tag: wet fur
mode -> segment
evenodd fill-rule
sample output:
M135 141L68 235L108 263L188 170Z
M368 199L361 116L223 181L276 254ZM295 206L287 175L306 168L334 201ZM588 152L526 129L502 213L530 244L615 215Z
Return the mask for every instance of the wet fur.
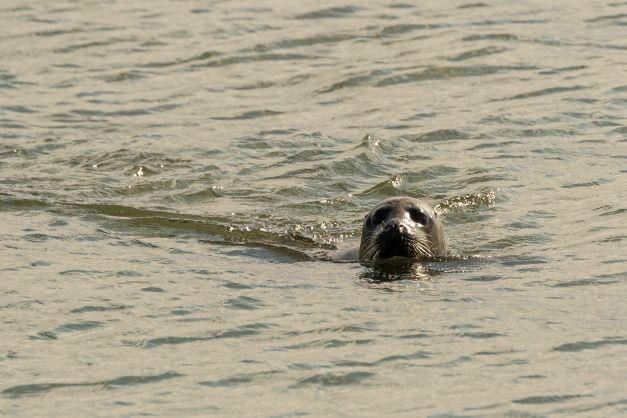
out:
M445 255L445 240L443 226L438 214L428 203L409 197L400 197L385 200L371 210L364 220L359 255L360 260L373 260L392 257L433 258ZM407 215L409 208L419 209L426 218L427 222L423 225L412 221ZM375 224L371 221L374 215L383 206L389 211L386 218ZM390 223L396 223L403 232L390 232Z

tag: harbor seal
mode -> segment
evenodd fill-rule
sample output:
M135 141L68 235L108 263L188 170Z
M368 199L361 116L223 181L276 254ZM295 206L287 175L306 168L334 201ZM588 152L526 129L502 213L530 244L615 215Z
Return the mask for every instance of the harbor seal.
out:
M379 260L395 257L420 258L432 258L445 256L446 252L444 229L439 215L432 206L423 201L409 197L397 197L384 200L374 207L365 217L362 229L360 248L350 250L340 255L339 259Z

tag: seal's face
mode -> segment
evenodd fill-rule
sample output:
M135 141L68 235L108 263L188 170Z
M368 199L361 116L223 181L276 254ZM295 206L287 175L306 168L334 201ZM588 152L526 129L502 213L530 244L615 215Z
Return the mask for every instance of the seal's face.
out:
M417 199L405 197L387 199L380 203L366 215L363 226L359 257L364 260L383 259L395 257L427 258L445 255L445 241L442 224L438 215L431 206Z

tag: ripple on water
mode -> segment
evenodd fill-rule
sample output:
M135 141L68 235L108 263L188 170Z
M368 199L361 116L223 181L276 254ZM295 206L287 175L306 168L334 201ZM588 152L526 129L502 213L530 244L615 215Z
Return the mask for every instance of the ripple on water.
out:
M490 46L469 50L448 59L451 61L463 61L480 57L488 56L503 53L509 50L509 48L504 47Z
M560 86L547 88L526 93L524 93L509 97L504 100L518 100L525 99L542 96L567 92L579 91L588 89L587 87L578 85L573 86ZM563 134L569 133L572 135L576 133L576 131L568 131Z
M229 299L224 302L224 306L227 308L237 310L253 310L260 309L266 305L260 300L252 297L240 296L235 298Z
M328 387L339 386L347 386L360 384L364 381L375 376L374 372L360 372L315 374L300 380L295 384L290 386L293 388L305 387L313 385L316 386Z
M358 36L352 34L338 33L333 34L315 34L311 36L300 38L291 38L267 44L259 44L254 47L253 50L259 53L277 49L285 49L307 47L318 45L329 45L354 39Z
M625 319L624 192L626 126L625 2L515 2L358 2L272 3L216 1L202 5L164 0L139 7L131 2L28 2L10 1L0 12L3 57L0 78L0 254L2 289L0 359L9 414L37 416L54 406L58 416L77 416L97 404L101 414L186 416L208 411L227 416L268 415L477 416L620 415L626 404L618 362L627 342L618 330ZM447 226L450 258L394 267L324 262L335 244L358 245L361 221L375 201L403 193L433 201ZM118 370L136 366L137 375Z
M122 305L114 304L112 305L101 306L91 305L86 305L79 308L72 309L69 313L78 314L94 312L102 312L117 311L129 309L133 307L129 305Z
M373 339L345 339L332 338L328 339L320 339L297 344L286 346L282 349L289 350L297 350L317 348L332 349L352 345L357 345L355 346L373 344L377 341Z
M319 59L320 57L312 54L282 53L260 53L262 54L238 55L230 57L212 60L202 63L193 64L190 68L213 68L228 67L254 63L261 63L266 62L273 63L280 63L288 61L302 61L311 62Z
M213 387L227 387L236 386L244 384L263 384L268 383L275 379L279 375L286 373L280 370L269 370L260 372L241 374L237 374L223 379L208 381L204 381L198 382L198 385Z
M261 323L255 323L253 324L245 325L229 330L212 332L206 335L196 336L186 336L182 337L178 336L171 336L154 338L141 342L140 345L144 348L151 349L169 345L176 345L207 341L217 340L221 339L240 338L256 335L264 330L269 329L273 325ZM126 344L132 346L137 346L137 343L128 341Z
M406 139L415 142L435 142L453 140L461 140L468 139L470 136L467 134L458 130L452 129L438 129L438 130L412 135L407 135L403 137Z
M352 6L348 6L325 8L314 11L296 15L294 18L303 20L308 19L318 19L339 18L346 17L354 14L364 9L358 6L354 6L350 5Z
M623 345L627 345L627 339L619 337L613 337L600 340L592 341L582 341L571 343L566 343L553 348L553 351L566 352L578 352L586 350L591 350L603 348L607 346L611 346L616 345L620 346Z
M581 279L559 282L561 283L552 284L551 287L558 288L566 288L580 286L587 286L610 285L620 281L612 276L605 278L585 279Z
M28 337L32 340L57 340L61 334L68 333L81 332L103 327L106 323L99 321L81 321L83 322L69 323L63 324L58 326L52 331L40 331L35 335Z
M378 360L372 362L368 362L347 360L342 360L333 362L334 365L338 367L374 367L391 362L400 362L404 363L408 362L412 362L416 360L425 360L430 359L434 356L434 352L419 351L404 355L394 355L386 356Z
M448 66L431 68L418 72L409 73L383 78L374 85L377 87L384 87L402 84L419 82L424 81L443 80L467 77L478 77L500 73L526 71L537 69L533 66L501 66L476 65L472 66Z
M559 403L566 402L572 400L582 398L593 397L593 395L583 394L576 394L572 395L569 394L565 395L558 395L538 396L534 396L517 399L512 400L513 403L520 404L536 404Z
M141 376L123 376L108 380L92 382L70 383L49 383L27 384L14 386L4 389L1 393L7 396L16 397L22 396L43 394L58 389L73 387L92 387L107 388L131 386L149 384L181 377L184 375L174 372L168 372L160 374Z

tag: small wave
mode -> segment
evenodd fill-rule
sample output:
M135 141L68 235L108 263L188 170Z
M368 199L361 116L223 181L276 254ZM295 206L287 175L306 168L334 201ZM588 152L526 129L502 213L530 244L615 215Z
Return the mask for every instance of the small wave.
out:
M271 53L259 53L252 55L238 55L226 58L223 58L215 60L210 60L204 63L192 65L192 68L223 67L242 64L245 64L253 62L274 61L316 61L319 57L312 55L303 54Z
M470 136L467 134L458 130L452 129L441 129L433 131L412 135L407 135L402 138L412 141L425 142L435 142L451 140L459 140L468 139Z
M128 309L132 308L131 306L123 305L117 305L113 304L115 305L103 306L86 305L79 308L72 309L69 313L78 314L94 312L103 312L116 311Z
M15 105L17 106L0 106L0 110L3 110L11 112L20 113L24 113L29 114L38 113L38 111L32 107L28 107L20 105Z
M395 36L415 31L421 31L427 29L436 29L441 27L441 25L423 24L397 24L384 27L379 33L379 37L386 37Z
M238 386L244 384L253 384L257 383L261 384L266 383L269 379L274 378L278 375L285 372L278 370L270 370L267 371L234 375L224 379L209 381L204 381L198 382L198 385L213 387L227 387Z
M409 73L388 77L381 80L374 85L377 87L384 87L398 84L413 83L422 81L443 80L464 77L473 77L489 75L505 72L520 71L527 71L537 68L533 66L501 66L478 65L474 66L464 66L454 67L450 66L444 67L433 67L420 72Z
M0 211L5 211L20 210L24 211L33 210L39 210L51 207L50 203L43 200L34 199L28 198L24 198L14 197L0 192ZM1 156L1 150L0 153Z
M558 395L538 396L534 396L528 397L512 400L513 403L520 404L535 404L533 405L552 403L559 403L566 402L572 400L581 398L592 397L592 395L574 394L576 395Z
M620 14L607 15L603 15L593 18L585 20L586 23L597 23L599 22L604 23L609 21L617 25L627 25L627 13L618 13Z
M440 213L445 214L457 210L465 208L471 208L483 206L492 207L496 200L496 193L494 189L489 189L484 192L479 192L448 198L438 203L435 208Z
M417 360L424 360L429 359L433 357L433 353L424 351L417 351L412 353L404 355L394 355L382 357L381 359L377 360L372 363L366 363L370 366L375 366L391 362L405 362ZM337 366L343 366L342 364L338 363Z
M470 42L474 41L487 40L510 41L516 41L520 39L518 36L512 34L504 33L493 33L489 34L480 34L467 36L462 38L462 41Z
M87 42L76 44L69 45L61 48L55 49L54 52L59 53L71 53L80 50L92 48L96 48L106 46L120 44L133 42L137 41L137 38L133 37L122 38L118 37L113 37L108 39L100 41L95 41Z
M73 323L69 323L61 325L55 328L54 331L40 331L35 335L30 337L30 339L37 340L46 340L51 339L55 340L59 338L60 334L78 332L83 331L87 331L96 328L102 327L105 323L98 321L82 321L84 322Z
M130 386L148 384L185 376L175 372L167 372L162 374L143 376L123 376L109 380L92 382L70 383L49 383L29 384L14 386L4 389L1 393L8 396L16 397L21 396L43 394L58 389L73 387L93 387L93 386L106 388L109 387Z
M289 38L267 44L257 44L252 50L259 53L266 52L278 49L285 49L307 47L318 45L328 45L355 39L358 35L343 33L335 33L331 34L315 34L311 36L300 38Z
M179 59L170 61L152 62L147 63L140 65L140 67L151 68L160 68L191 63L197 61L204 61L218 57L222 55L222 53L218 51L206 51L199 54L194 55L188 58Z
M141 343L142 348L152 349L167 345L175 345L214 340L221 339L236 338L240 338L259 334L260 330L268 329L271 325L259 323L255 323L238 327L234 329L223 331L214 332L203 336L187 336L183 337L177 336L169 336L150 339ZM127 342L127 345L136 346L138 343L131 342Z
M363 74L353 75L333 84L330 86L319 90L319 93L328 93L347 88L351 88L371 85L375 82L377 78L388 73L385 71L380 70L376 70L367 74Z
M588 89L584 86L577 85L575 86L564 86L552 87L521 94L510 97L506 100L517 100L548 95L574 91L578 91Z
M265 117L279 115L285 112L264 109L262 110L249 111L238 115L229 117L225 116L219 117L215 117L212 119L219 120L245 120L256 119L261 117Z
M310 341L306 342L283 347L283 349L290 350L296 350L316 348L321 348L330 349L348 346L357 345L366 345L371 344L375 342L375 340L369 339L344 339L332 338L330 339L323 339Z
M255 310L264 307L264 303L260 300L255 298L244 296L239 296L237 297L226 300L223 304L226 308L237 310Z
M607 346L620 345L627 345L627 339L618 337L614 337L612 338L607 338L602 340L590 341L582 341L571 343L566 343L553 348L553 351L564 352L577 352L594 349L598 349L603 348Z
M499 54L508 51L508 48L492 46L488 46L483 48L475 49L464 52L448 59L451 61L463 61L476 58Z
M587 286L608 285L620 282L617 280L605 279L582 279L576 280L566 281L551 285L550 287L558 288L562 288L583 286Z
M350 6L334 7L322 9L314 11L301 14L295 16L296 19L317 19L336 18L340 18L352 15L362 10L360 6Z
M328 386L339 386L356 385L361 383L366 379L374 377L376 374L369 372L353 372L344 374L334 373L316 374L301 380L292 387L304 387L312 385L327 387Z

